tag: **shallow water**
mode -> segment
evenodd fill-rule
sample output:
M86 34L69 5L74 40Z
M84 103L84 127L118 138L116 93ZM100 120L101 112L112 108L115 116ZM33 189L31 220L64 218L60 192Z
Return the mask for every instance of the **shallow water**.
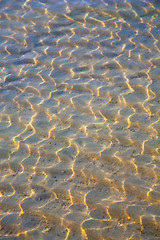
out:
M0 173L0 216L1 222L0 239L11 239L92 240L112 240L116 239L149 240L160 239L160 133L160 84L159 80L160 70L160 2L155 0L105 0L85 1L26 0L0 0L1 15L0 24Z

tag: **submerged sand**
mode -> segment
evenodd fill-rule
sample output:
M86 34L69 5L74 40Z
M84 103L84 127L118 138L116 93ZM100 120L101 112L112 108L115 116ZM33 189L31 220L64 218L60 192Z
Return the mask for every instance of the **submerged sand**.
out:
M12 239L101 240L127 239L138 240L160 240L160 138L160 112L159 103L160 99L159 66L159 41L160 37L159 26L160 2L151 0L141 1L110 1L40 1L5 1L1 0L0 62L0 168L0 239Z

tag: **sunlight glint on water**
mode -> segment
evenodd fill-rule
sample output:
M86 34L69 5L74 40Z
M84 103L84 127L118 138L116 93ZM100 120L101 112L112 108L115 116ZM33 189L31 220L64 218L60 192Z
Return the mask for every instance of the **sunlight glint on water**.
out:
M128 239L137 240L160 240L160 123L160 85L159 81L160 69L160 2L155 0L79 0L75 1L35 0L0 0L0 7L1 16L0 21L0 176L0 239L11 239L92 240L124 240Z

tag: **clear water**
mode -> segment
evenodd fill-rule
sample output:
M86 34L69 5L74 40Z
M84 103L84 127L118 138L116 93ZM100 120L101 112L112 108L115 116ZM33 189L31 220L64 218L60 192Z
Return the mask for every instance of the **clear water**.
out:
M0 0L1 17L0 22L0 176L0 239L9 239L94 240L123 240L127 239L138 240L151 240L160 239L160 105L160 0L105 0L85 1L26 0Z

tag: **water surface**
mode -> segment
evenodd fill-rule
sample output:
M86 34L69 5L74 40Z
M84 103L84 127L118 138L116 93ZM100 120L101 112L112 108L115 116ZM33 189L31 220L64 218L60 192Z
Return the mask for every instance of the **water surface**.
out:
M0 239L12 239L89 240L156 240L160 239L160 122L160 83L159 79L160 71L160 2L155 0L77 0L73 1L37 0L0 0L0 7L1 16L0 23L0 178Z

